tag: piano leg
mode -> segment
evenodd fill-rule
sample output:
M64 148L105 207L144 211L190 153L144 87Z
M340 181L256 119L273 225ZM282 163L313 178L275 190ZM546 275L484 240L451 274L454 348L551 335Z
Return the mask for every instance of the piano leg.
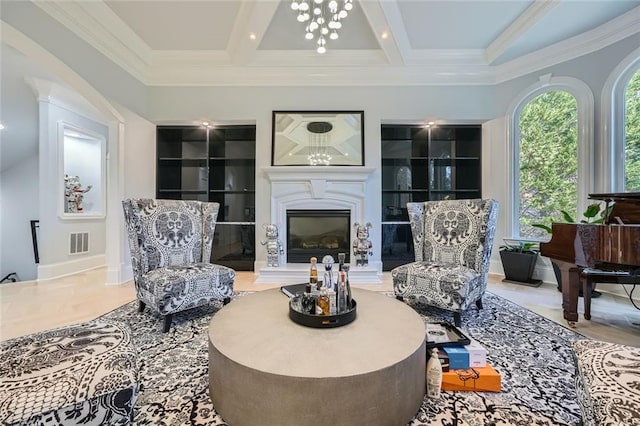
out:
M591 319L590 310L591 301L591 297L593 289L593 285L592 280L588 277L582 277L581 276L584 307L584 317L587 321Z
M578 314L577 310L579 294L580 280L580 268L576 267L576 265L566 262L557 262L558 265L561 271L562 281L562 299L563 317L572 328L578 320Z

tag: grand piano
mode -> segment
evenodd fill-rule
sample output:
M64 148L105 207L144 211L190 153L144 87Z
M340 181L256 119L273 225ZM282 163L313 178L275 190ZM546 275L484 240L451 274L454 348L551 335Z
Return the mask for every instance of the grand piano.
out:
M608 193L590 194L589 199L605 201L607 210L612 207L603 224L567 223L552 223L552 238L548 243L540 243L540 254L550 258L559 268L561 272L563 304L563 317L573 326L578 320L577 306L581 283L586 281L580 277L590 274L596 282L640 283L640 192L629 192L627 193ZM585 299L585 318L590 319L588 315L590 299ZM584 285L586 296L591 287Z

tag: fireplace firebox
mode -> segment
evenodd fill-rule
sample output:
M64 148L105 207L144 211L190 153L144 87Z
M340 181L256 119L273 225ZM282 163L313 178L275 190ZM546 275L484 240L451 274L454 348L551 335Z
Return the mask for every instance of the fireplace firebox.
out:
M308 263L310 258L316 256L319 264L325 255L331 255L337 263L339 253L346 253L346 263L350 262L350 210L286 210L287 226L286 231L287 250L286 254L288 263Z

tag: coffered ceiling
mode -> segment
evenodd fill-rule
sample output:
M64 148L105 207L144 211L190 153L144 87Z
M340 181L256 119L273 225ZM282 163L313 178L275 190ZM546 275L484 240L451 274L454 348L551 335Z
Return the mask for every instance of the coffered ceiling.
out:
M290 0L165 0L161 1L95 0L36 1L38 6L83 38L141 81L149 85L193 85L368 84L489 84L502 81L592 52L612 43L640 32L640 0L354 0L354 8L343 22L339 40L329 40L326 54L316 54L314 42L304 39L304 24L297 21Z

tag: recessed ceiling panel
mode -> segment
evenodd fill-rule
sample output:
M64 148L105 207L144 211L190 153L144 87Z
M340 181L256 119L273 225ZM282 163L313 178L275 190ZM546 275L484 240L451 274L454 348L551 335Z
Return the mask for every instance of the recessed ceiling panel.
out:
M290 8L291 1L281 1L273 18L258 48L260 50L302 50L309 49L313 51L316 47L316 40L305 40L305 33L306 23L297 22L297 13ZM342 22L342 27L338 32L339 36L337 40L327 40L327 49L380 49L379 45L362 10L358 1L356 0L353 8Z
M564 1L554 8L509 47L501 57L495 61L496 65L549 46L591 30L635 8L640 6L640 1L636 0L632 1L618 0L602 1L584 0L573 0L571 1Z
M109 0L104 2L153 50L225 50L227 45L241 2L232 0L228 1L131 1Z
M522 13L531 5L532 0L496 1L423 1L399 0L398 5L411 46L415 49L484 49L499 35Z

